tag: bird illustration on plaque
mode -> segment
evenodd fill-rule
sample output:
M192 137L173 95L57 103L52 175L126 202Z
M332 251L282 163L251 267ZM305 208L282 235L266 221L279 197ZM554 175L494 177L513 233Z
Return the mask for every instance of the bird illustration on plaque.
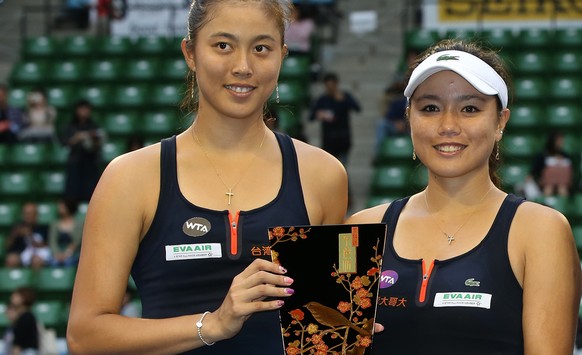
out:
M293 288L296 292L286 300L280 311L283 345L286 354L332 354L363 355L371 353L373 342L373 328L376 311L386 231L386 224L375 224L308 226L281 226L269 228L270 249L272 261L286 267L288 276L294 279Z

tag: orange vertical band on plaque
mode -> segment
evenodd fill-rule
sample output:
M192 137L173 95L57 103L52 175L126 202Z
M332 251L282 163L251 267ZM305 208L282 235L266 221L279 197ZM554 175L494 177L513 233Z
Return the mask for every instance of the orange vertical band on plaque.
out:
M357 247L359 246L359 230L357 226L355 226L351 228L352 232L352 246Z

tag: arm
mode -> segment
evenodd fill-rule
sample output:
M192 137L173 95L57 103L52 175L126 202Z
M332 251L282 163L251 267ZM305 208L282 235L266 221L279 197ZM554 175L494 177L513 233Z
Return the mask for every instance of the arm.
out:
M558 211L532 203L524 203L520 208L512 226L510 237L510 257L518 250L523 250L515 260L519 260L518 266L514 271L523 288L523 326L525 349L525 354L572 354L574 343L581 292L581 282L580 263L568 221Z
M107 167L92 197L85 222L79 266L75 283L67 332L67 340L71 353L95 354L159 354L178 353L204 346L197 333L195 323L201 318L201 314L186 315L167 319L140 319L121 316L120 312L130 270L142 238L148 228L155 210L159 189L159 145L155 145L118 157ZM275 264L262 259L258 259L235 278L225 300L219 309L208 315L204 320L204 338L209 342L219 341L234 336L240 329L245 321L253 312L276 309L281 306L280 297L287 295L285 288L275 286L288 286L293 281L282 276L284 272ZM264 301L269 296L277 299Z

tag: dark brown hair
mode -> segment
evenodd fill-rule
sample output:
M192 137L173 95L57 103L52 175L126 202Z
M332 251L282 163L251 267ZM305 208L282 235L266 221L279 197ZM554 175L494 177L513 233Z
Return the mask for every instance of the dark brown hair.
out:
M454 39L444 39L430 47L422 53L411 63L406 76L406 82L408 82L413 70L422 62L431 55L438 52L450 50L464 51L481 59L496 71L506 83L511 103L512 91L511 79L507 67L503 60L499 55L497 51L487 48L476 42L471 42ZM501 187L501 180L497 172L500 165L500 160L496 158L498 145L496 144L489 158L489 174L492 181L497 187ZM502 106L501 101L497 97L497 104L498 112L502 111ZM408 108L406 111L408 116Z

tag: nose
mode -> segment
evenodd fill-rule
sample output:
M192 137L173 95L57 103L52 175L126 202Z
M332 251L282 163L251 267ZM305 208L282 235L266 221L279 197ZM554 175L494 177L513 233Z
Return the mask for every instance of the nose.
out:
M233 68L233 74L238 77L247 77L252 75L251 62L251 61L248 54L244 52L241 51L237 57Z
M454 136L460 134L460 128L457 115L453 113L449 112L443 112L438 129L439 135L446 136Z

